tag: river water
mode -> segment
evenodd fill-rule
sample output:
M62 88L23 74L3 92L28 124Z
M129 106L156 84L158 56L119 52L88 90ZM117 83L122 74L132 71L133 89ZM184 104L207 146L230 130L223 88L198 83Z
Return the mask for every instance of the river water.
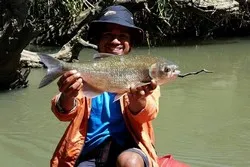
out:
M149 54L161 56L165 56L170 60L178 64L180 69L183 73L199 70L205 68L215 72L211 74L201 74L184 78L178 78L174 81L161 87L160 112L154 123L156 139L156 148L159 155L172 154L177 159L185 162L189 164L193 167L246 167L250 166L250 77L250 40L246 39L230 39L232 40L214 41L209 44L175 47L137 48L133 51L133 54ZM12 91L0 92L0 158L1 166L8 167L18 166L19 167L44 167L49 166L49 160L54 150L68 123L58 121L54 116L50 110L50 100L57 92L56 81L44 88L38 90L37 88L41 79L45 74L45 69L33 69L28 78L30 84L28 88ZM80 56L80 61L90 59L93 51L84 49Z

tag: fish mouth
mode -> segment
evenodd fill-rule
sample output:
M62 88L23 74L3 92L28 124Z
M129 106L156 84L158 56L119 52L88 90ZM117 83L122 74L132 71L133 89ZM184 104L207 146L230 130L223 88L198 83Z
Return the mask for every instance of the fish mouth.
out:
M178 75L180 74L180 70L173 70L173 75L179 76Z

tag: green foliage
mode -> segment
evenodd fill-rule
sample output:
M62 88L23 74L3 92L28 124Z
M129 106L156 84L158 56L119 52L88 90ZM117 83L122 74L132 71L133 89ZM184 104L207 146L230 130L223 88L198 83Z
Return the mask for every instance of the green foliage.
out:
M73 16L71 17L76 18L81 13L84 8L84 3L82 1L76 0L63 0L62 3L64 5L65 5L69 12L70 16Z
M169 0L157 0L156 4L157 8L156 7L156 12L159 16L161 18L169 20L171 16L171 10L172 12L171 7L170 3L169 5Z
M173 41L191 38L207 38L207 37L215 34L216 30L220 30L216 33L231 31L244 27L246 30L249 26L249 13L248 6L239 11L240 14L234 14L224 9L217 10L213 5L209 4L214 1L202 1L206 5L202 6L199 6L201 1L196 0L177 0L148 0L147 2L139 3L127 3L126 5L131 7L132 11L135 15L135 23L145 30L147 36L150 40L152 44L166 43L166 41ZM91 20L91 16L86 20L86 16L93 15L97 12L95 10L99 4L100 9L105 6L114 4L114 1L108 0L104 1L100 0L34 0L30 9L26 24L27 23L34 25L34 30L40 33L38 37L32 42L36 44L42 44L55 45L53 44L63 45L75 35L79 29L83 28L87 30L88 24ZM86 31L82 33L86 36Z
M152 45L164 44L174 42L178 43L187 40L201 40L214 37L221 36L229 36L235 34L242 34L241 30L245 31L245 35L250 32L245 30L249 29L249 7L246 3L241 6L237 6L237 4L235 1L229 2L225 0L204 1L192 0L188 1L188 0L158 0L154 1L149 1L145 9L143 10L138 18L144 21L138 21L139 25L145 30L148 37Z

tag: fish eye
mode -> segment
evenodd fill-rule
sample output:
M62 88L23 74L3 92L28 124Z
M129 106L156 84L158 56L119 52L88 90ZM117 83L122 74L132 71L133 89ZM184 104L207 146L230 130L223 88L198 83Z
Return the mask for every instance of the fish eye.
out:
M167 67L166 68L165 66L163 71L167 73L171 71L171 69Z

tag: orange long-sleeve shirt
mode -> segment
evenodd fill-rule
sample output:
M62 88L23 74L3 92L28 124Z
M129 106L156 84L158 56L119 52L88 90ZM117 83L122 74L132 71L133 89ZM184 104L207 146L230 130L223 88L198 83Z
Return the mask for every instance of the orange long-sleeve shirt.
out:
M52 110L58 119L62 121L71 121L60 141L58 144L56 149L51 160L50 167L73 167L79 155L84 144L87 132L87 126L88 119L90 115L91 105L91 100L83 96L80 92L77 98L77 106L71 112L67 113L62 113L58 112L56 105L57 99L56 95L52 100ZM154 167L158 167L157 160L157 156L154 147L155 140L154 137L154 132L152 124L152 120L157 117L159 106L160 89L158 86L151 95L147 96L147 100L146 107L136 115L132 114L128 107L129 103L129 100L127 96L124 96L120 99L121 109L125 122L129 131L133 137L135 141L145 154L148 156L149 160L150 166Z

